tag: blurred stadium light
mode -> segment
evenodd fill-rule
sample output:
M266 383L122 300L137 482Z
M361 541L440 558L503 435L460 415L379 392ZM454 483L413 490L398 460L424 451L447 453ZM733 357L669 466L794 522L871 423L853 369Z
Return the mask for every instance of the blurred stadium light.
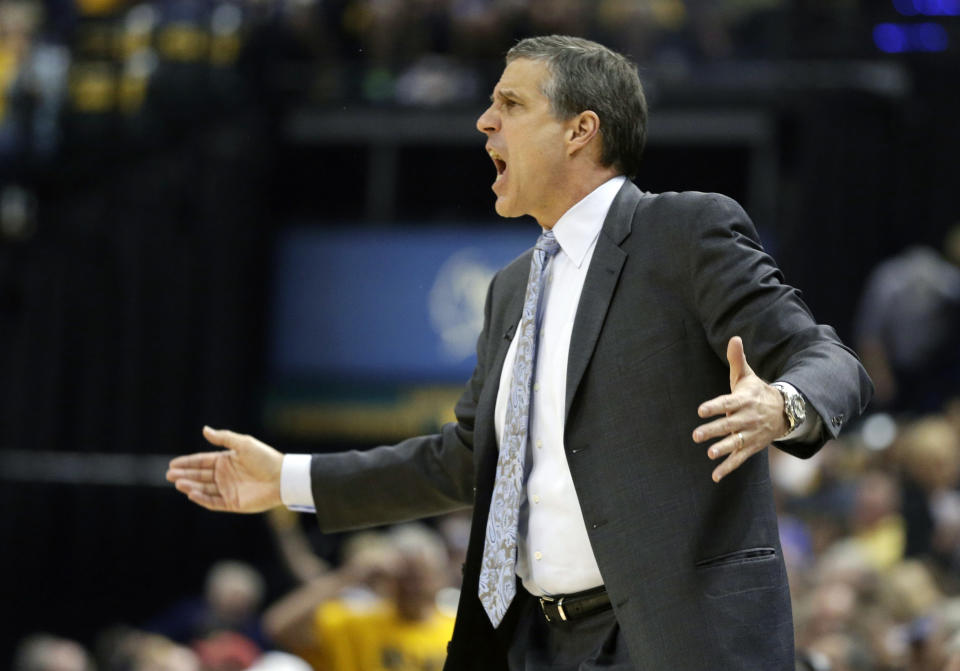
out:
M899 13L905 16L915 16L919 15L928 16L956 16L960 15L960 0L893 0L894 6Z
M880 23L873 29L874 40L878 48L886 53L925 52L945 52L949 46L949 37L947 31L942 25L931 22L925 22L916 24Z

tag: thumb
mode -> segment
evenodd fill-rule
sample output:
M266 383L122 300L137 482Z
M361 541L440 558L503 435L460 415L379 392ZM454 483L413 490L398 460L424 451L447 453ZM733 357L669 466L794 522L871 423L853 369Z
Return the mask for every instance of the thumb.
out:
M245 446L241 436L229 430L220 430L214 429L208 426L203 426L203 435L206 440L212 444L218 446L233 450L237 450Z
M733 391L737 383L743 378L753 374L752 370L747 362L744 351L742 339L738 336L734 336L729 340L727 350L727 357L729 364L730 383L731 391Z

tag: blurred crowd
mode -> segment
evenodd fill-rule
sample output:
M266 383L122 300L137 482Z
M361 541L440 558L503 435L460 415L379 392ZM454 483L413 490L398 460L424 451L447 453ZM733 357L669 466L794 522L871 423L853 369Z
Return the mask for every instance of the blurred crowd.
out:
M860 0L831 2L772 0L434 0L171 0L156 2L128 0L6 0L0 4L0 182L11 166L45 160L65 142L76 141L86 147L120 133L146 141L168 131L168 126L191 125L253 107L277 107L295 99L319 103L361 102L418 105L473 103L484 98L508 48L520 36L548 33L571 33L594 38L631 56L645 67L661 65L676 70L697 63L733 57L834 55L859 56L857 41L869 33L860 19L873 13L875 4Z
M780 508L781 540L791 582L798 650L804 669L840 671L952 671L960 668L960 434L960 399L953 399L942 411L898 420L884 413L871 414L858 431L829 445L809 462L771 451L771 469Z
M77 641L47 633L32 634L20 642L11 667L15 671L253 671L368 670L441 671L459 597L460 567L465 551L470 517L455 514L428 525L417 523L352 534L342 542L333 565L317 555L298 515L284 509L266 515L277 543L277 562L282 564L295 588L265 606L265 579L259 569L239 560L222 560L210 567L201 594L174 603L136 627L121 623L104 629L87 649Z

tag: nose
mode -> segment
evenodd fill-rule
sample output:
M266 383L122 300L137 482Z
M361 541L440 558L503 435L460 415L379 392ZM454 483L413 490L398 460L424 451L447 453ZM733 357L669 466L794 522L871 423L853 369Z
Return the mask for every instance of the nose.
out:
M492 103L478 118L476 124L477 130L482 133L488 134L499 130L499 115L494 111Z

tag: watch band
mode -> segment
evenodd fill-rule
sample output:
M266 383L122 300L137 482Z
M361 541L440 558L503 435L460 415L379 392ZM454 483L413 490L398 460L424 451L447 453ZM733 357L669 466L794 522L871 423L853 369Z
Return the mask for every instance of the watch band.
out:
M797 390L787 383L775 382L771 385L780 392L784 402L784 414L787 420L788 428L786 432L777 440L785 438L791 434L805 421L807 406L805 398Z

